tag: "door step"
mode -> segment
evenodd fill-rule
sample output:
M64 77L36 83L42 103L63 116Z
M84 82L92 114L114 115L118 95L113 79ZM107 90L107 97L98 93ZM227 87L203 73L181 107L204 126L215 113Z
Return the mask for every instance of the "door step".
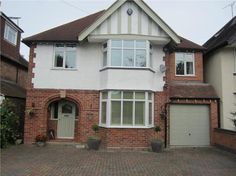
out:
M69 140L65 139L67 140L63 139L64 140L59 139L61 140L51 140L47 142L47 144L52 145L65 145L74 146L78 149L82 149L86 148L86 145L84 144L79 143L72 141L74 140Z

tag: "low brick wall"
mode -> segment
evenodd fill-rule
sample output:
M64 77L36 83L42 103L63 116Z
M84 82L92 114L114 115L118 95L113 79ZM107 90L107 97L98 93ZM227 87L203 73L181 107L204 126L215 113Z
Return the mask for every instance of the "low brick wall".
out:
M226 150L236 153L236 131L234 131L223 129L218 128L214 129L214 142L215 146L219 147Z

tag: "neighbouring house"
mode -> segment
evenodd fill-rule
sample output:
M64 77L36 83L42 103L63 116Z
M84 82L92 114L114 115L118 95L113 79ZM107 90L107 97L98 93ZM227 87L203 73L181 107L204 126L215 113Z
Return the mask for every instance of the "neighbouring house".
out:
M23 134L24 124L25 105L26 99L26 89L28 73L28 62L20 55L20 51L21 33L24 31L17 25L8 17L2 12L0 12L1 36L1 42L0 57L1 55L0 64L0 95L1 99L8 98L15 104L17 113L20 119L20 129Z
M32 143L37 134L46 134L50 131L54 131L56 139L68 139L78 142L85 143L88 137L94 134L91 127L94 123L100 126L99 132L103 145L109 148L148 148L151 138L158 137L165 141L166 146L205 146L213 144L213 129L218 126L218 112L217 105L219 99L211 85L203 83L203 47L179 36L143 1L118 0L107 9L27 38L22 41L30 47L29 70L30 79L27 91L27 107L34 109L34 116L25 118L25 143ZM162 130L158 135L154 132L153 127L159 125Z
M236 17L234 17L221 29L207 41L204 45L207 49L204 56L204 61L205 81L211 84L215 89L217 93L221 100L220 103L221 128L231 130L235 130L233 123L230 119L234 118L231 113L236 111Z

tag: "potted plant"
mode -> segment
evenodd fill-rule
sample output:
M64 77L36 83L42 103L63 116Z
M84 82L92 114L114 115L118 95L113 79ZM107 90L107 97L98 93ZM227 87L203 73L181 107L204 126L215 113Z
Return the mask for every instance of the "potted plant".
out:
M37 135L35 139L36 145L40 147L42 147L46 145L46 143L47 137L45 135L39 134L41 135Z
M99 128L97 124L93 124L95 125L92 125L92 128L94 132L94 135L89 137L87 141L88 150L89 149L98 150L101 142L101 140L97 135Z
M18 145L22 144L23 140L23 135L20 133L16 135L15 138L15 144Z
M161 152L163 148L163 144L162 140L158 139L152 139L151 142L151 147L153 152L157 152L157 153ZM154 129L155 132L157 133L161 131L161 128L159 126L155 126Z
M34 109L31 107L26 109L26 114L30 116L28 117L32 118L34 115Z

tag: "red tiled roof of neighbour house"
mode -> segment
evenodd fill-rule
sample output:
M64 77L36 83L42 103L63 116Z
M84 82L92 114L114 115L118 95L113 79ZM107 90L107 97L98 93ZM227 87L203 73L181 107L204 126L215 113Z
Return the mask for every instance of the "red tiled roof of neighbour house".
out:
M180 43L178 44L174 44L176 43L171 42L168 44L167 44L165 48L169 50L170 52L175 51L184 51L188 50L193 51L191 50L200 51L204 51L206 48L191 41L180 36L179 35L180 41Z
M218 97L213 87L209 84L198 82L183 82L177 81L179 82L174 82L170 83L170 98L177 98L182 99L180 98L198 99L218 99Z
M43 32L24 39L23 40L22 42L29 46L34 42L78 42L78 37L81 32L87 28L101 16L105 11L106 10L103 10L85 17L71 22L54 28Z
M1 85L0 93L4 95L6 97L24 98L26 98L26 90L15 83L11 81L1 79L0 81Z
M230 45L236 42L236 16L233 18L223 27L214 35L206 42L203 46L207 48L206 53L206 54L210 53L210 52L222 47L227 46L225 45Z

